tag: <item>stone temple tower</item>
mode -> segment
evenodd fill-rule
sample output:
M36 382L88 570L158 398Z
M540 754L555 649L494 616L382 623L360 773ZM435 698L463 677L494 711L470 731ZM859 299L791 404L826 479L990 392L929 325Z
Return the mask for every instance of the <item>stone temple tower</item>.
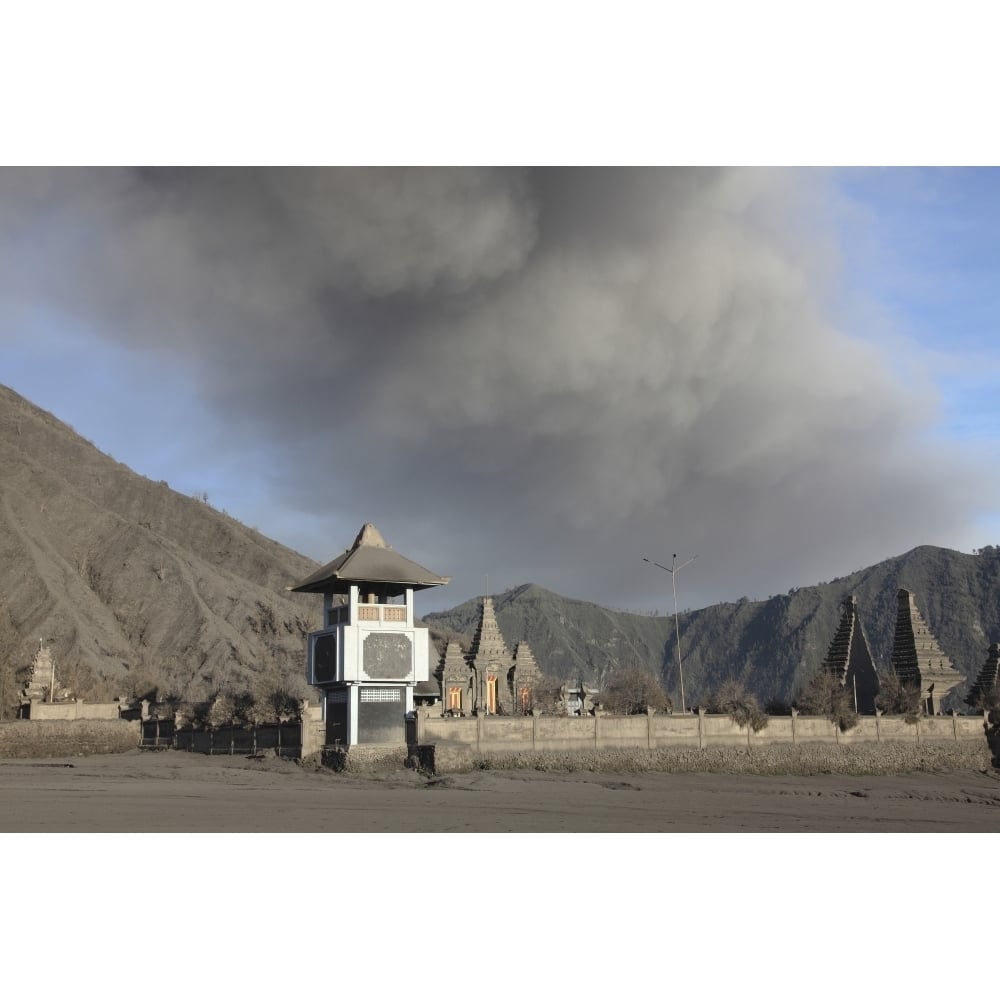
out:
M976 680L970 689L965 700L970 707L975 708L979 699L980 695L984 695L1000 685L1000 643L992 643L989 647L986 660L979 673Z
M486 714L495 714L509 707L504 704L508 681L508 674L514 660L498 626L491 597L485 596L480 621L472 642L468 660L473 672L476 695L476 709Z
M856 597L852 594L843 601L841 620L824 662L824 667L836 676L841 686L846 687L856 700L857 712L864 714L875 714L875 698L879 689L879 679L865 634L858 615Z
M903 683L919 688L926 712L930 714L940 714L942 701L951 690L966 679L953 666L951 661L943 652L917 607L914 594L901 588L898 592L898 610L892 657L892 668Z
M532 710L539 687L547 683L528 643L521 640L512 654L499 627L492 598L484 596L480 619L466 659L466 683L464 687L457 652L446 652L439 674L446 701L446 711L489 715L527 714Z

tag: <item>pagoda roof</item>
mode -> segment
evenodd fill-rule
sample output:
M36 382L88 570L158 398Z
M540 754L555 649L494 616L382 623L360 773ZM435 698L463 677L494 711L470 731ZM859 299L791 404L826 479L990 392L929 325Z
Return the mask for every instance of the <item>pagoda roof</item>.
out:
M439 576L396 552L388 545L373 524L365 523L351 547L342 554L316 571L300 583L288 589L294 592L315 593L347 593L351 584L394 584L417 590L447 584L451 578Z

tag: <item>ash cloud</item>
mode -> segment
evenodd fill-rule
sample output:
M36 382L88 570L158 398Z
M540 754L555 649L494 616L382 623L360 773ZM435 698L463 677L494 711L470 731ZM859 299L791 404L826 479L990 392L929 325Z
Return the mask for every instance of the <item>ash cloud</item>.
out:
M904 385L876 346L835 326L826 304L838 295L831 181L823 172L749 170L359 169L108 170L0 171L0 281L7 319L41 301L108 339L184 359L207 405L225 425L233 448L264 453L275 504L327 517L331 535L301 549L324 561L349 542L361 520L373 520L398 549L456 580L438 602L447 606L478 592L533 580L562 593L621 607L664 606L670 582L651 573L641 556L668 562L670 551L701 556L683 583L689 604L767 593L828 578L926 542L950 544L972 517L973 477L968 463L927 441L934 406L928 385Z

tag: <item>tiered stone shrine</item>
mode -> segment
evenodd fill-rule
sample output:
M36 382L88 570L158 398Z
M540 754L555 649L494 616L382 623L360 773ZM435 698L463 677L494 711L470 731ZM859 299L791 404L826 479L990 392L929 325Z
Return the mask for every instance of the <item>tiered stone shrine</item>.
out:
M51 650L40 641L38 649L33 659L26 686L18 693L23 712L27 712L30 703L49 703L55 701L64 701L72 698L73 694L69 688L62 687L57 676Z
M852 594L843 601L841 621L830 646L823 666L833 674L841 685L853 693L857 712L864 714L875 714L875 698L879 690L879 678L858 613L856 596Z
M440 685L443 712L452 715L527 714L533 706L533 693L545 680L528 642L519 642L512 654L498 625L492 598L486 596L483 601L480 619L468 654L464 656L458 643L454 641L448 643L436 674Z
M472 711L475 702L473 680L466 657L457 641L451 640L447 645L437 672L440 688L442 705L444 712L454 716L463 715Z
M950 659L946 657L917 607L914 594L901 588L898 592L898 609L892 656L892 668L903 683L919 688L927 713L931 715L940 714L942 701L951 690L965 680L965 676L955 670Z
M981 696L996 688L1000 683L1000 643L992 643L989 647L986 660L979 673L976 680L967 694L965 701L971 708L976 708Z
M483 606L479 624L475 633L469 655L469 664L472 671L476 700L475 709L486 714L498 714L502 707L508 714L512 707L507 696L507 676L513 665L513 657L507 646L496 620L492 597L483 597Z
M511 687L515 697L515 711L529 712L533 703L532 694L546 680L540 668L528 643L524 641L517 644L514 654L514 664L511 682Z

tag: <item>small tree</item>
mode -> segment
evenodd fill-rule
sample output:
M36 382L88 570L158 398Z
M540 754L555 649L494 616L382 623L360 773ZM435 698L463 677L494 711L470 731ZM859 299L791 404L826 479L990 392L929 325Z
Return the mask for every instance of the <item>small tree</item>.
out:
M71 691L74 696L86 701L111 701L118 692L117 683L110 682L105 678L99 677L87 663L77 660L58 663L58 680L61 685Z
M610 677L600 697L601 705L614 714L630 715L643 714L649 709L664 711L672 709L672 701L657 679L649 673L637 668L617 669Z
M885 714L902 715L907 723L914 724L923 711L921 695L918 686L904 683L895 671L891 671L885 676L880 678L880 689L875 698L875 707Z
M707 710L714 714L728 715L739 727L749 726L754 732L758 732L768 725L768 717L760 708L756 696L746 690L744 684L732 678L722 683L719 688L707 698Z
M124 695L132 702L144 700L156 702L161 684L161 680L143 659L134 664L126 665L128 672L124 682Z
M839 680L835 674L825 668L821 668L814 676L805 689L795 702L795 707L804 714L825 716L845 732L857 725L858 716L854 706L853 695Z
M266 713L265 705L259 703L253 694L249 691L244 690L236 693L231 698L232 709L231 724L237 726L256 726L264 721Z
M226 693L219 693L212 701L208 709L205 721L210 728L217 728L229 725L233 722L235 713L235 706L233 697Z
M258 723L280 723L289 721L298 717L300 700L288 687L279 681L263 676L253 685L252 694L256 707Z

